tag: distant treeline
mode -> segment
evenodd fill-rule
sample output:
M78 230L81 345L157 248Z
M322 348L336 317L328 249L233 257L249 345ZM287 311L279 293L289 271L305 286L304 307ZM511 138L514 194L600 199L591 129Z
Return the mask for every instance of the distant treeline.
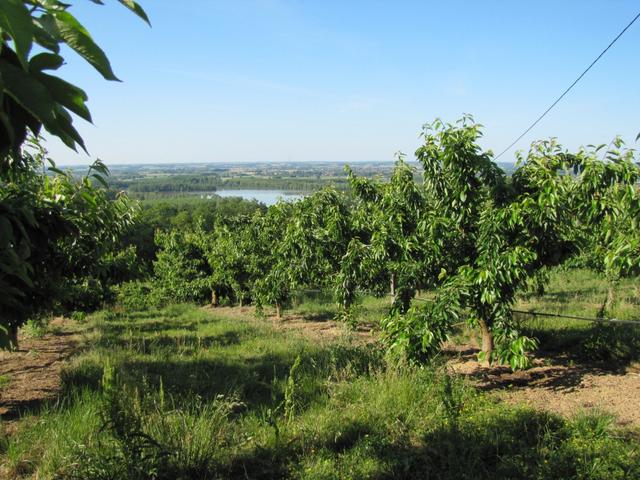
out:
M125 236L124 245L135 245L137 250L138 258L143 262L144 268L149 268L155 257L157 248L154 242L155 230L175 230L182 231L191 230L200 222L204 228L212 229L216 220L250 215L257 211L266 211L266 206L254 200L247 200L235 197L229 198L216 197L205 200L190 195L189 197L174 197L167 199L144 200L140 202L141 211L137 222L130 228Z
M263 177L248 176L244 177L222 178L218 189L276 189L290 191L316 191L330 184L339 190L346 190L348 187L348 181L346 177L324 177L318 176L313 178L289 177L280 177L276 176L268 177Z
M212 174L205 175L197 174L179 174L173 175L151 176L131 179L114 177L110 181L112 188L119 190L125 190L132 193L152 193L211 192L223 189L274 189L290 191L306 192L315 191L329 184L333 185L337 190L345 190L347 186L347 179L339 177L286 177L274 176L270 177L248 176L242 176L227 178Z
M143 193L156 192L171 193L182 192L215 191L218 187L220 183L220 177L216 175L177 174L177 175L150 176L141 178L125 179L115 177L111 179L110 183L113 188L120 190L126 190L132 192L145 192Z

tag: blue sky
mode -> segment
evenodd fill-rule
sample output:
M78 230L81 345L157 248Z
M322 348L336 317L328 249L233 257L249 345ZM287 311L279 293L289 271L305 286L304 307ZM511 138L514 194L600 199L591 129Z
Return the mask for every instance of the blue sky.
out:
M640 10L640 3L630 0L566 1L288 1L140 0L152 20L152 29L112 1L102 8L81 0L71 9L107 53L122 83L108 82L70 54L61 75L88 91L94 126L75 120L92 156L73 154L53 138L46 144L58 164L81 164L98 156L109 164L185 162L303 161L390 161L398 150L413 156L422 124L439 117L451 122L468 112L486 127L482 146L498 152L507 146L553 101ZM618 133L632 143L640 129L640 97L638 93L640 21L633 26L581 82L516 148L524 149L532 140L555 136L570 149L589 143L607 143ZM514 149L500 160L512 161Z

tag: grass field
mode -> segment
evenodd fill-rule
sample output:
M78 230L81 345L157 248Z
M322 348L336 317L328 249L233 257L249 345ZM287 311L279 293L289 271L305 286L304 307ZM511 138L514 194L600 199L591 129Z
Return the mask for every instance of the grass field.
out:
M520 320L522 330L529 335L540 339L540 349L563 352L584 360L614 362L625 364L640 359L640 325L598 323L560 318L525 315L520 314L515 317ZM552 272L546 293L541 298L534 295L523 296L515 308L522 311L531 311L592 318L596 318L607 294L607 285L600 276L588 270L575 269L567 271L560 270ZM625 320L640 320L640 283L635 279L623 279L616 288L616 302L608 317Z
M272 319L258 319L237 309L212 310L188 305L175 305L163 309L140 312L101 311L88 317L82 327L85 347L64 369L61 400L46 405L21 420L14 435L1 441L3 470L9 478L94 478L98 479L253 478L348 479L421 478L454 479L559 478L610 479L640 478L640 439L637 431L616 428L610 415L579 416L569 419L525 408L504 405L457 377L449 376L441 363L420 367L389 363L377 343L361 342L345 328L338 335L324 339L274 325ZM575 280L567 281L565 272L554 277L547 297L523 300L522 308L590 315L592 306L577 306L597 302L602 284L593 278L593 292L583 295L574 293L589 285L589 273L574 271ZM594 332L588 324L553 320L554 324L541 322L530 328L553 338L587 339ZM330 319L334 308L321 298L299 300L291 314L318 322ZM388 300L367 298L359 313L366 324L373 324L385 310ZM620 313L631 316L638 311L633 283L621 285Z

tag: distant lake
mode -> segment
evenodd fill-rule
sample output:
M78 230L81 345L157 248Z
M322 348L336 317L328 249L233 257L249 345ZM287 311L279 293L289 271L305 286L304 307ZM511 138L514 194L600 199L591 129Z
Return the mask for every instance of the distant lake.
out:
M250 200L254 199L268 206L273 205L279 200L292 201L302 199L304 195L297 193L288 192L283 190L269 190L247 189L237 189L235 190L219 190L213 193L221 197L240 197L244 199Z

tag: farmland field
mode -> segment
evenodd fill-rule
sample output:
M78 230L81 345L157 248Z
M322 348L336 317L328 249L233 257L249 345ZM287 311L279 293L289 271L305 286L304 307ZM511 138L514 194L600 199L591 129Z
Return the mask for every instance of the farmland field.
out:
M585 408L562 415L504 400L501 394L526 395L526 385L520 390L506 385L486 391L478 387L479 377L456 372L450 367L460 358L455 348L423 367L389 361L379 345L376 319L383 315L389 300L366 297L360 307L358 323L352 328L332 321L337 309L323 297L300 295L281 321L269 316L257 318L252 307L221 307L216 309L184 304L130 312L117 306L91 315L79 323L68 321L45 335L63 335L66 328L76 331L80 338L77 353L63 366L60 396L25 411L22 420L10 424L11 435L2 441L4 475L46 478L308 478L634 478L640 475L638 423L623 422L605 409ZM535 332L550 334L541 347L553 351L545 361L555 363L567 355L586 370L602 368L593 325L556 319L532 325ZM545 297L523 299L520 306L558 312L592 314L589 304L605 291L602 281L584 271L557 272ZM611 367L605 374L638 380L632 373L640 342L637 330L606 333L620 342L619 357L606 359ZM620 286L619 314L631 317L640 313L634 292L635 285L630 282ZM450 343L472 348L478 343L464 328L456 333ZM591 282L591 294L575 294L572 285ZM579 347L592 337L593 350Z

